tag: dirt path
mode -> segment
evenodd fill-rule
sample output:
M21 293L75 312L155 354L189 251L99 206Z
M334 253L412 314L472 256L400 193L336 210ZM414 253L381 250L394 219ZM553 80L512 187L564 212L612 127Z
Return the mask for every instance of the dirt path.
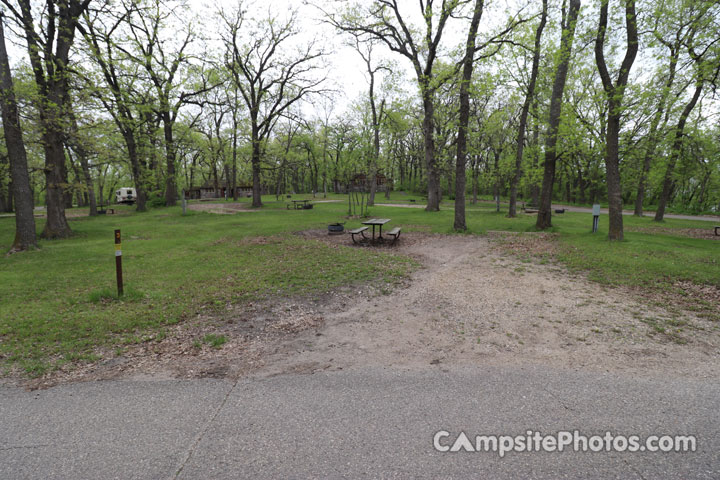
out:
M527 264L499 253L487 239L473 236L426 236L421 240L402 249L420 260L425 267L414 274L410 286L387 295L378 295L368 298L351 298L323 310L324 328L301 337L265 361L270 371L323 368L347 368L356 365L371 365L420 367L428 364L525 363L604 370L645 371L717 376L720 371L717 326L684 313L680 316L659 308L650 308L617 289L609 291L552 265ZM678 325L677 332L667 325ZM654 327L666 329L662 334Z
M694 215L676 214L666 213L663 218L673 219L694 220L715 222L720 223L720 216L704 215ZM592 208L562 205L553 205L552 208L563 208L571 212L588 213L592 213ZM648 211L643 214L644 217L655 217L655 211ZM633 210L623 210L623 215L629 216L634 215ZM601 214L606 215L610 212L606 208L601 209Z
M66 381L117 378L238 377L250 374L265 376L291 372L303 373L371 366L389 366L414 369L449 365L528 365L656 375L720 377L720 336L717 323L699 318L690 312L647 304L630 291L596 285L555 265L524 262L507 252L509 242L501 243L491 237L434 235L408 232L393 251L415 257L422 265L405 286L389 291L373 287L360 287L332 292L312 298L282 299L226 307L224 312L199 315L196 319L174 327L162 341L149 341L129 348L120 357L104 352L105 362L54 374L52 378L36 380L32 386L43 387ZM330 237L321 231L303 232L303 236L321 241L347 245L347 236ZM225 335L229 341L218 350L197 341L209 333ZM526 234L515 241L538 245L542 252L543 236Z
M261 210L257 209L253 209L249 203L191 203L187 205L188 210L203 211L216 214L234 214L240 212L257 212Z
M375 206L393 207L408 208L415 208L424 209L426 205L422 204L416 204L412 203L408 204L386 203L376 203Z

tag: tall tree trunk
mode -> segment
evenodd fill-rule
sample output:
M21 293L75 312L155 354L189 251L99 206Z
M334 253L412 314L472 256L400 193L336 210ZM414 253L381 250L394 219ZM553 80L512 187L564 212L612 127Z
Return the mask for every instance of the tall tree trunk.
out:
M625 0L625 12L627 43L627 49L614 86L609 75L604 56L604 43L608 20L608 8L609 0L601 2L598 31L595 44L595 52L596 62L605 92L608 98L608 112L605 157L609 212L609 240L623 240L623 217L622 213L623 205L622 191L619 167L619 137L624 91L628 81L630 71L638 51L638 37L635 10L635 0Z
M48 104L41 107L40 119L43 126L42 140L45 156L46 203L47 213L47 221L41 236L49 239L69 237L72 233L65 215L65 195L67 187L67 178L65 164L65 155L63 141L64 133L61 127L61 117L62 99L66 96L56 87L50 91L47 100Z
M376 70L372 68L369 54L366 61L370 78L369 96L371 108L373 127L373 155L371 160L370 173L369 177L370 181L370 185L369 194L367 202L367 206L373 206L377 189L377 182L378 166L380 154L380 122L384 111L385 99L382 100L379 111L377 110L374 91L375 79L375 75Z
M123 127L121 131L125 141L131 166L131 170L136 191L136 212L142 212L146 211L147 194L145 178L145 169L139 157L139 153L134 133L131 129Z
M706 196L706 192L709 181L712 174L712 170L708 169L703 177L703 180L701 181L700 192L698 196L698 202L697 200L698 207L698 211L701 212L705 210Z
M674 189L675 183L673 176L676 163L681 153L683 143L684 131L687 119L697 103L703 88L703 82L701 78L696 82L695 93L683 110L675 130L675 135L663 182L663 189L658 204L658 206L654 220L659 222L663 220L667 204ZM702 75L699 71L697 74Z
M6 191L3 179L0 179L0 212L8 212L7 207L7 199L12 195L12 191L10 186L8 184L8 188ZM5 156L0 156L0 163L3 164L7 163L9 168L9 159Z
M8 212L7 208L7 204L6 195L5 191L0 191L0 212ZM12 195L12 191L8 194Z
M73 208L73 186L70 182L69 177L69 172L67 168L69 162L73 168L72 159L66 156L65 144L63 140L63 157L65 161L62 166L63 189L63 193L64 203L65 209L69 209Z
M641 175L638 184L637 193L635 201L634 215L643 217L643 206L648 176L658 141L657 131L662 117L665 110L665 106L670 93L671 88L674 82L677 63L680 49L678 44L670 46L671 53L669 69L669 75L662 92L658 107L651 122L647 137L647 142ZM664 121L667 122L667 114Z
M10 250L12 252L26 250L37 245L35 220L33 214L33 200L30 186L26 151L24 145L11 74L4 36L4 17L0 11L0 92L0 105L2 116L5 139L10 165L11 189L15 205L15 211L16 235Z
M502 150L494 150L494 163L493 170L495 178L495 182L493 188L493 193L496 204L496 212L500 213L500 186L501 180L499 166L499 162Z
M581 0L570 0L570 6L568 14L562 26L560 48L560 60L555 75L551 97L549 123L545 149L544 172L540 201L536 224L537 229L545 229L551 227L551 208L553 185L555 175L557 156L556 147L561 113L562 99L566 82L575 30Z
M539 138L540 130L539 123L536 118L535 126L533 132L533 143L534 149L532 159L532 163L533 169L536 169L538 165L539 155L538 144L539 146ZM530 188L530 193L532 205L537 206L539 205L540 190L539 186L537 182L533 181ZM534 108L535 115L537 115L537 101Z
M97 208L97 204L94 187L94 183L91 175L89 166L88 155L83 143L79 138L79 131L78 124L70 103L68 103L68 113L70 120L70 131L68 137L68 142L70 147L76 154L80 163L84 183L86 188L89 205L89 216L98 216Z
M53 6L43 10L40 35L35 29L34 13L30 0L18 0L20 11L12 9L17 21L24 31L28 49L28 55L38 90L37 101L45 158L47 220L41 236L45 238L67 238L72 232L65 216L64 191L66 186L64 140L65 107L69 89L67 68L69 63L69 57L79 16L87 9L89 2L81 2L77 0L68 0L61 2L48 2L47 6Z
M165 198L166 206L174 206L177 202L176 162L177 148L173 138L173 123L171 120L169 112L164 112L163 117L164 134L166 153L166 175Z
M8 183L9 192L7 200L7 205L6 212L10 213L14 211L14 190L12 178L11 177L9 184ZM31 198L34 206L36 204L36 200L32 191L32 184L31 187L31 194L32 194Z
M472 205L476 205L478 201L479 175L478 166L479 160L477 155L475 155L474 160L472 164L473 180L472 189Z
M439 184L439 174L436 162L435 153L434 128L434 105L433 92L429 91L429 87L423 87L423 101L424 115L423 122L424 148L424 158L426 170L428 195L426 211L439 211L440 207Z
M466 188L467 142L467 135L470 113L470 101L469 88L473 71L477 32L482 15L484 4L484 0L475 0L473 15L467 37L465 54L462 63L463 67L459 98L459 123L456 147L455 190L455 196L454 229L461 231L467 230L465 210L466 204L465 192Z
M260 164L260 144L256 124L256 120L253 120L252 135L251 139L252 141L252 156L251 158L252 170L253 190L252 195L253 195L252 206L256 208L262 207L261 191Z
M145 124L147 149L142 154L148 170L144 172L145 178L145 191L152 192L163 191L163 182L162 163L158 158L158 147L157 132L159 125L156 113L152 110L147 109L142 115ZM141 139L143 138L136 135L136 138Z
M545 26L547 17L547 0L543 0L541 19L536 31L533 55L533 60L530 80L521 112L516 143L516 151L515 172L511 181L509 205L508 217L516 217L517 190L519 182L522 175L522 163L528 114L533 97L539 68L541 36Z

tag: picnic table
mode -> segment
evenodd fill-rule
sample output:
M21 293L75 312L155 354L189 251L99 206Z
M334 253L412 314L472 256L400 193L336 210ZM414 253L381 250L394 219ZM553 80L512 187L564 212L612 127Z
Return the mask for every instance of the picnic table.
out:
M381 241L383 240L382 233L382 229L383 225L391 221L391 219L374 218L361 222L364 225L371 225L373 229L372 240L375 241L375 227L378 226L379 230L378 240Z
M310 200L291 200L293 203L294 209L305 209L307 205ZM289 209L289 204L288 207Z
M360 223L367 226L360 227L347 232L352 235L353 243L358 243L355 239L355 235L361 235L364 239L368 240L372 243L376 243L375 234L375 227L379 226L379 234L376 242L384 242L384 238L382 235L382 226L392 220L390 219L373 218ZM392 245L394 245L400 236L401 231L401 227L395 227L386 234L393 237ZM366 239L364 232L368 229L368 225L373 227L372 239Z

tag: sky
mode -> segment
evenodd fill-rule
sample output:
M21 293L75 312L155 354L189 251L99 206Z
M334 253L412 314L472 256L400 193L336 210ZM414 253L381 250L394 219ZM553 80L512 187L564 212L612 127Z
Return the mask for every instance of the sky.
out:
M344 0L244 0L243 4L252 16L263 17L270 15L286 16L290 10L297 10L300 32L292 41L303 44L317 37L332 53L326 58L329 64L329 83L336 91L333 101L335 116L343 114L354 100L367 95L368 82L364 64L359 54L348 43L350 36L338 32L331 26L321 21L322 12L311 4L315 2L328 11L351 2ZM210 48L218 52L222 50L215 14L219 8L231 8L237 5L237 1L188 0L189 16L195 16L201 22L203 34L207 39ZM379 60L392 61L395 69L405 78L405 90L410 94L415 94L414 73L409 60L381 45L372 54ZM517 11L516 0L497 0L490 2L486 0L486 8L481 25L481 33L496 28L507 18L503 10ZM446 49L462 44L467 33L468 20L450 20L443 36L443 44ZM417 24L421 20L417 0L399 0L402 15ZM26 46L21 40L8 35L10 39L20 43L8 45L11 62L15 67L20 60L26 61ZM303 108L303 112L317 118L322 116L322 109L306 104ZM592 7L588 3L580 14L587 21L593 21ZM639 57L632 74L637 74L647 63ZM82 40L77 36L75 45L82 45Z
M285 16L292 10L297 10L300 32L290 43L303 44L317 37L331 53L326 59L329 65L328 83L336 92L333 96L335 116L345 111L353 101L368 94L368 78L365 65L357 51L349 45L351 36L340 33L322 20L323 14L313 3L329 11L352 2L347 0L242 0L243 5L251 15L261 18L270 15ZM212 2L205 0L187 0L190 11L186 13L188 17L195 16L210 49L220 52L223 48L215 16L219 8L228 9L238 6L237 0L223 0ZM410 94L415 94L417 88L414 82L415 74L410 61L401 55L389 51L383 44L374 49L373 56L377 61L392 61L393 68L404 80L403 88ZM442 44L446 49L463 44L469 22L465 20L450 19L444 32ZM9 41L8 48L13 68L20 62L28 62L25 41L8 33ZM399 0L402 16L417 25L422 21L418 0ZM483 17L484 29L499 23L493 21L493 5L501 10L514 0L486 1L486 11ZM305 104L303 111L317 117L322 116L321 109ZM84 43L78 34L74 45L81 48ZM381 83L384 72L377 73L376 81Z
M323 12L313 4L320 6L324 10L331 11L353 2L346 0L247 0L243 2L251 15L266 16L268 12L282 16L292 10L298 11L298 22L301 31L294 41L302 44L316 38L321 38L324 43L332 52L327 59L329 63L329 83L338 90L334 97L336 115L346 110L354 100L367 95L368 87L368 77L365 64L356 50L349 45L352 37L348 34L339 33L335 28L322 21ZM390 52L386 46L380 45L373 50L373 59L384 62L392 62L393 70L404 79L403 89L413 96L416 92L415 75L410 60L396 53ZM453 48L464 43L469 21L462 19L450 19L444 32L441 44L445 49ZM416 24L420 24L421 18L418 0L399 0L400 10L403 17ZM208 12L205 17L219 8L230 8L238 3L234 1L224 1L209 3L205 0L189 0L193 9L199 12ZM497 18L498 10L506 8L508 0L496 0L488 3L483 19L485 27L497 25L493 18ZM321 111L311 106L306 105L304 111L314 111L317 117L323 116ZM384 74L382 71L377 74L376 83L381 82Z

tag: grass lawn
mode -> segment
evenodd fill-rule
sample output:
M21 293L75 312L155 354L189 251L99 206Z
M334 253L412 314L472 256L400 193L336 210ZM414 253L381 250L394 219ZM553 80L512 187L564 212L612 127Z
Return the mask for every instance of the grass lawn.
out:
M40 250L0 258L0 363L6 368L18 366L33 376L68 362L96 359L97 348L140 342L150 335L163 335L163 327L193 317L198 311L275 294L307 294L357 282L392 283L404 277L415 266L412 260L383 251L334 246L288 234L346 220L346 195L328 195L342 202L316 204L312 210L286 210L285 198L264 197L265 207L259 211L222 215L191 211L183 217L180 207L157 209L137 215L130 207L121 207L128 215L72 218L71 224L76 236L63 241L42 241ZM628 231L625 242L611 243L606 240L607 217L603 215L599 234L590 234L591 215L570 212L554 217L554 231L560 234L561 247L558 258L572 268L586 270L594 280L611 283L666 287L679 280L720 286L720 242L671 234L673 229L712 228L710 222L670 220L664 223L661 233L649 233L655 224L648 218L624 217ZM392 218L392 225L403 225L403 231L427 231L451 234L453 210L429 213L420 208L371 207L370 215ZM523 215L513 220L494 212L494 205L468 206L468 225L472 234L482 234L490 230L533 231L535 217ZM115 285L113 231L121 227L126 295L119 301L115 296ZM0 218L0 251L8 250L14 234L14 218ZM409 198L392 198L389 203L406 203ZM359 226L359 220L349 220L345 227ZM313 198L309 195L294 195L292 199Z

